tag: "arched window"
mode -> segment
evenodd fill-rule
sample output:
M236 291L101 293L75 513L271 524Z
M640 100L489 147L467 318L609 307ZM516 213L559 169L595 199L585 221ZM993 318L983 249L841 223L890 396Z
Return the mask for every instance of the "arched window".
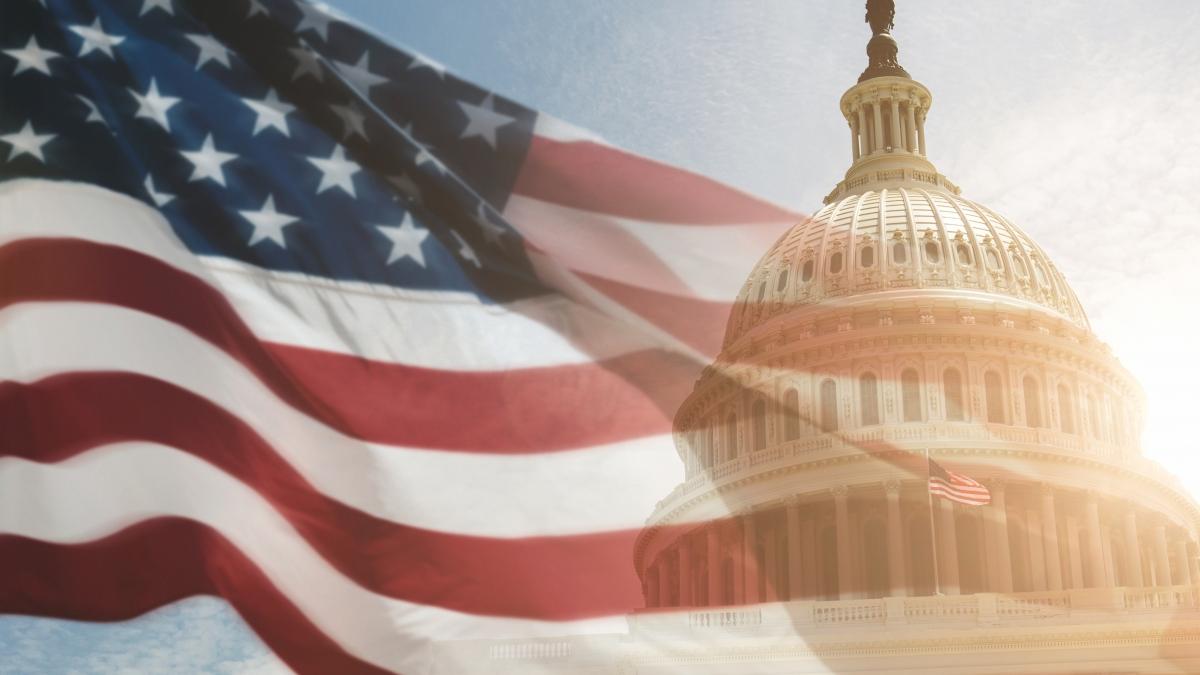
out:
M875 255L874 246L869 245L862 248L859 253L859 266L865 268L870 268L874 266L875 262Z
M1018 277L1024 278L1028 276L1027 268L1024 261L1017 252L1013 252L1013 267L1015 272Z
M842 252L834 252L830 258L829 267L829 274L838 274L842 272L844 258Z
M1003 268L1000 256L996 249L990 247L986 249L986 256L988 267L998 270Z
M987 411L987 420L991 423L1006 423L1004 394L1000 375L994 371L988 371L984 377Z
M938 242L931 240L925 242L924 246L924 250L927 261L933 264L937 264L941 262L941 248Z
M788 280L789 274L789 270L785 268L780 273L777 280L776 288L777 292L782 292L785 288Z
M1069 388L1064 384L1059 384L1057 388L1059 403L1061 422L1061 428L1063 432L1072 434L1076 432L1076 425L1075 420L1076 416L1073 396Z
M1023 389L1027 426L1035 428L1042 426L1040 393L1038 382L1031 376L1026 375L1023 381Z
M958 242L955 248L956 256L959 264L965 266L969 266L973 264L973 256L970 248L966 242Z
M725 431L726 438L725 441L725 449L726 461L736 459L738 455L736 416L732 411L726 418Z
M946 419L952 421L961 421L965 420L963 400L963 388L961 374L956 368L947 368L943 375L943 380L946 409Z
M798 401L798 392L794 389L790 389L785 393L784 400L784 436L785 440L794 440L800 437L800 421Z
M757 298L757 302L761 303L764 300L767 288L766 282L763 282L759 287Z
M907 244L903 241L897 241L892 244L892 259L895 264L904 265L908 263L908 249Z
M921 410L921 402L919 386L919 377L916 370L911 368L903 371L901 375L902 403L903 418L905 422L921 421L922 417Z
M1048 286L1049 284L1048 278L1044 268L1040 262L1035 260L1034 265L1035 276L1039 284L1043 286Z
M767 441L767 431L766 408L765 402L760 398L754 401L751 407L751 413L753 429L753 448L755 451L765 449Z
M815 263L811 258L803 263L801 273L801 280L806 283L812 280L815 269Z
M820 389L821 419L822 429L827 432L838 430L837 399L836 383L831 379L827 379L822 382Z
M860 406L862 425L866 426L879 424L878 386L876 376L871 373L866 373L861 376L859 381L860 401Z

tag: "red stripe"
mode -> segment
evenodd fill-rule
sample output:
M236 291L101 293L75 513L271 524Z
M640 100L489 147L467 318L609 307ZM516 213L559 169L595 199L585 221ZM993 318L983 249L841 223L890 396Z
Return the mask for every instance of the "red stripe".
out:
M693 297L659 292L591 275L581 273L576 275L593 288L704 355L711 358L719 354L732 303L703 300Z
M507 539L467 536L425 530L380 519L320 494L244 422L190 392L154 379L123 373L80 373L53 377L32 384L0 383L0 456L13 455L44 463L61 461L103 443L142 441L158 443L197 455L255 489L332 565L370 590L393 597L475 614L558 620L624 614L641 605L642 595L632 562L637 529L566 536Z
M568 207L642 221L701 225L798 221L800 216L700 175L600 144L586 141L560 141L534 136L513 189L515 193Z
M10 535L0 535L0 560L4 561L5 574L0 574L0 614L21 614L89 621L124 621L161 606L195 595L216 595L226 598L258 636L295 672L303 674L348 673L388 673L349 654L312 624L239 550L217 532L190 520L163 518L143 522L100 540L78 545L58 545Z
M122 248L66 239L31 239L0 246L0 307L23 301L92 301L136 309L176 323L220 348L247 367L279 397L297 409L346 434L374 442L424 448L489 453L536 453L592 446L669 432L673 412L689 391L697 366L683 357L660 350L639 351L594 363L490 372L444 371L375 361L323 351L259 341L221 294L202 280L142 254Z

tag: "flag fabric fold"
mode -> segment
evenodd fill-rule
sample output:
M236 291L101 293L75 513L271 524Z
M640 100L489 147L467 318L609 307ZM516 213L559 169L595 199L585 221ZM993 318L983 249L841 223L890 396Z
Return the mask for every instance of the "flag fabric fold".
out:
M456 76L428 58L397 48L344 17L297 0L9 0L0 27L0 561L0 612L104 621L129 618L192 594L222 595L289 666L300 672L426 672L430 641L477 637L569 634L607 629L642 602L631 550L646 516L681 478L670 418L701 367L718 348L727 310L750 264L799 216L701 176L634 155Z

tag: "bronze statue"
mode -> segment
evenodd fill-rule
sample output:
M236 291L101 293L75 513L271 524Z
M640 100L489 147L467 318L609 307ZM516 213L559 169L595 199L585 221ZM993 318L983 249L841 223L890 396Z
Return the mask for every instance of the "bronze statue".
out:
M867 12L865 19L869 24L874 34L889 33L894 26L895 6L894 0L867 0L866 5Z

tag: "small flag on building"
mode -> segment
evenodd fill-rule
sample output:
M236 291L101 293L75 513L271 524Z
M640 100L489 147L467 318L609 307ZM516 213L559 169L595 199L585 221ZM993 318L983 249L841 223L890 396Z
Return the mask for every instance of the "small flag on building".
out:
M947 470L931 458L928 462L929 468L929 490L932 495L937 495L961 504L972 506L986 505L990 503L990 493L986 486L974 479L962 474Z

